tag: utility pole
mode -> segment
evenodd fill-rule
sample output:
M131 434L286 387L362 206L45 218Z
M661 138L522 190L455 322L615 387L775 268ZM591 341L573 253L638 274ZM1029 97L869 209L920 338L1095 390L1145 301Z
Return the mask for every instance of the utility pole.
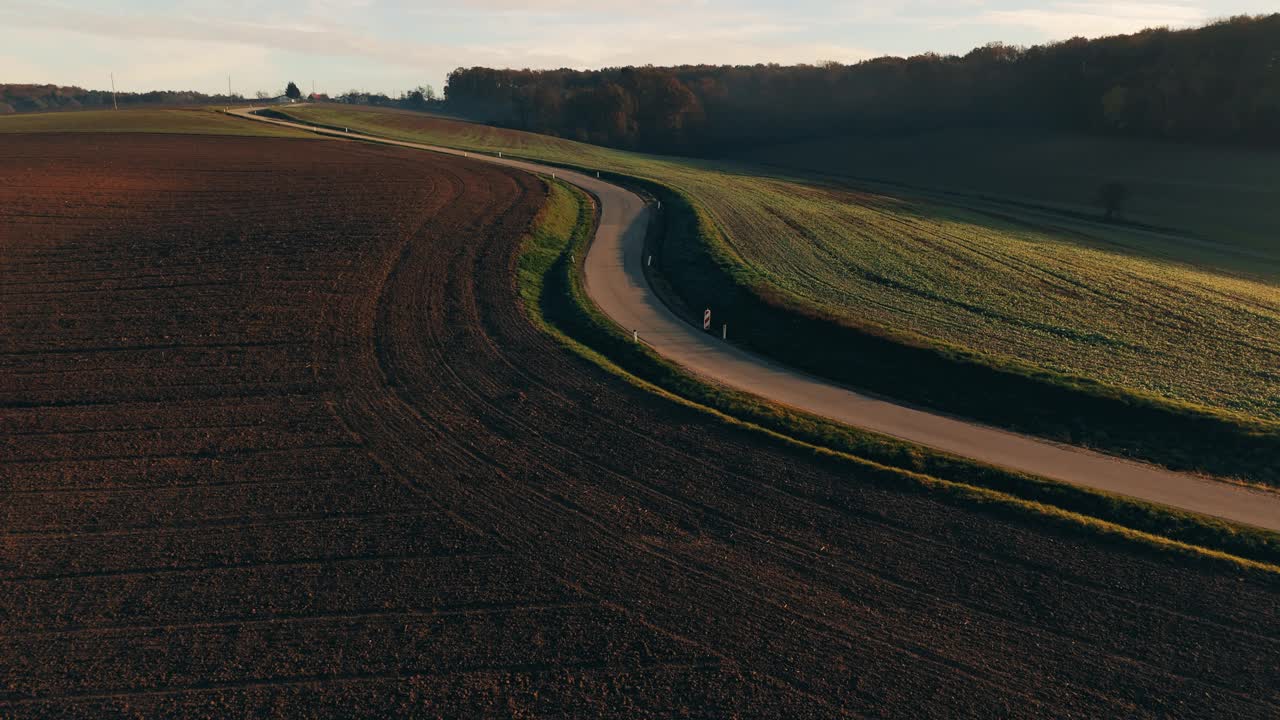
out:
M231 76L229 75L227 76L228 88L228 101L230 102L233 96L231 81Z
M112 88L113 102L113 109L118 111L118 104L116 96L116 90L114 82L114 76L113 71L110 75Z

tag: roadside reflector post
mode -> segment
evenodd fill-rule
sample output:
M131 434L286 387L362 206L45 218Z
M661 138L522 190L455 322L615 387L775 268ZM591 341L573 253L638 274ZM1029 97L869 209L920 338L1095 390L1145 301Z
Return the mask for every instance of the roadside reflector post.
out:
M722 340L727 340L727 324L723 324L722 327Z
M633 342L639 343L638 333L638 330L633 330Z
M711 318L712 316L711 309L707 308L704 312L703 319L703 331L709 331L711 327Z
M500 150L498 153L498 157L501 158L502 158L502 153Z
M651 267L652 263L652 255L649 255L647 261L647 266Z
M601 171L597 171L596 173L596 177L599 178L601 177L600 172Z

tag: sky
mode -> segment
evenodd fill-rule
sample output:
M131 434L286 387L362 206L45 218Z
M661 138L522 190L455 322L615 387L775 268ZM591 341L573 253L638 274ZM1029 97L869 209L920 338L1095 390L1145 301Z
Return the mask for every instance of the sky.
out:
M923 52L960 53L991 41L1026 45L1078 36L1095 37L1157 26L1188 27L1226 16L1275 12L1276 0L1155 0L1148 2L1089 0L787 0L470 0L408 2L401 0L0 0L0 83L37 82L105 89L113 72L119 91L162 89L226 92L228 75L234 92L251 96L258 90L279 92L290 79L304 89L336 94L355 89L393 94L426 83L440 90L449 71L459 66L588 68L633 64L721 64L850 62L882 55L911 55Z

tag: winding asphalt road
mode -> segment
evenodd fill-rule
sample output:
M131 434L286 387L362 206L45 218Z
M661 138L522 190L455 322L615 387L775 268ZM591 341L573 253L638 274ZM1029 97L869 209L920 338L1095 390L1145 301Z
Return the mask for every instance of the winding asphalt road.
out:
M706 378L820 416L979 461L1069 483L1280 532L1280 494L1202 478L1034 438L870 397L748 353L682 321L659 300L644 277L642 252L650 212L644 201L632 192L588 175L526 161L475 154L455 149L332 130L252 115L257 108L230 109L232 114L252 120L307 130L323 135L402 146L461 156L558 177L591 193L600 201L601 221L585 261L585 284L589 296L607 316L639 337L665 357Z

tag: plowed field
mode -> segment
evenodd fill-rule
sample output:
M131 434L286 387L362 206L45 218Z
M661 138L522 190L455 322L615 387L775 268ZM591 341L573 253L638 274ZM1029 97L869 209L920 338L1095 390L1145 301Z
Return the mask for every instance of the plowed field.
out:
M563 350L526 321L511 277L520 242L546 192L534 177L465 160L340 142L175 136L17 135L0 138L0 717L144 716L749 717L899 716L1274 717L1280 712L1280 584L1052 533L859 482L859 477L631 387Z

